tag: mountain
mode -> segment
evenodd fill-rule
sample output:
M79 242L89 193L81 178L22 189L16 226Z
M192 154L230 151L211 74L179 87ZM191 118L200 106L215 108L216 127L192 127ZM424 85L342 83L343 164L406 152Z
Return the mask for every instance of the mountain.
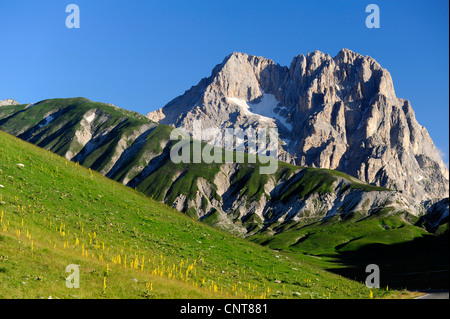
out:
M18 105L20 104L16 101L12 99L8 99L4 100L0 100L0 106L16 105Z
M366 183L388 188L422 200L431 200L449 196L449 171L443 162L426 129L418 123L409 101L396 97L392 79L388 71L384 69L372 58L343 49L334 57L318 51L295 57L289 67L279 65L268 59L235 52L214 68L210 77L202 79L199 83L160 109L147 114L148 118L156 122L184 129L192 134L194 120L201 120L203 127L231 128L264 127L277 127L280 134L279 160L298 165L332 169L344 172Z
M347 254L372 245L380 245L399 248L392 253L387 265L392 265L393 259L399 258L400 269L416 266L419 272L430 270L449 275L441 271L447 259L440 257L449 248L440 239L448 235L449 199L423 201L389 189L367 184L347 174L334 170L298 166L278 161L278 170L272 174L260 174L261 162L249 160L254 155L244 154L246 161L242 163L174 163L170 158L170 153L178 141L171 141L169 137L174 127L155 123L142 115L109 104L94 102L84 98L65 99L50 99L31 104L0 106L0 129L64 157L67 161L71 161L97 171L110 178L205 223L249 239L259 244L292 253L298 261L311 254L329 261L322 260L319 266L334 268L336 260L344 258L340 263L347 264ZM403 243L410 243L414 246L404 252ZM446 282L440 277L434 280L438 283ZM23 162L23 154L16 162ZM71 192L64 191L63 198ZM425 261L432 264L421 265Z
M247 236L284 221L300 221L313 222L337 215L345 216L357 212L365 216L386 209L393 213L406 211L411 215L419 217L428 211L422 202L398 192L365 183L349 175L334 170L305 167L279 162L277 171L273 174L260 174L262 164L257 161L253 163L247 159L246 163L174 163L170 158L171 149L177 141L170 141L171 126L155 123L140 114L124 110L108 104L93 102L83 98L45 100L34 104L0 108L0 129L98 172L125 185L137 189L148 196L165 203L193 217L238 234ZM438 215L445 214L446 204ZM427 205L432 211L435 206Z
M140 298L144 299L171 298L193 299L232 298L369 298L369 292L365 285L328 272L310 263L309 258L295 259L283 253L274 251L215 229L192 219L135 191L68 160L0 131L0 298L37 299L95 299ZM72 264L79 265L80 289L67 289L65 279L68 275L66 267ZM402 292L379 289L373 292L375 297L401 296Z

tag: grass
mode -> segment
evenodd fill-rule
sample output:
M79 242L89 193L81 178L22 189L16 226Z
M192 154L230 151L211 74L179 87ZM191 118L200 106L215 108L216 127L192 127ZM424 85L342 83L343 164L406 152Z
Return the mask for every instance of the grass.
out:
M85 156L82 160L74 159L85 166L99 171L103 170L115 153L115 147L122 138L127 138L139 127L144 124L151 124L150 120L137 113L118 108L99 102L94 102L80 97L76 98L43 100L26 109L21 106L14 109L2 108L0 115L9 116L0 121L0 127L5 131L58 154L63 155L70 151L76 154L82 150L83 146L74 140L76 131L81 129L81 122L86 113L91 110L95 110L97 117L92 124L96 133L104 132L112 128L113 134L107 134L99 147ZM42 120L45 114L58 114L50 124L40 128L36 127Z
M156 125L140 114L83 98L44 100L26 109L22 106L14 107L7 106L0 108L0 114L4 119L0 121L0 129L62 156L77 154L72 160L138 190L151 198L172 206L179 195L184 195L187 200L181 211L196 219L211 212L205 199L210 201L213 197L220 202L222 198L217 192L217 186L214 181L221 168L221 163L173 163L170 159L170 150L177 141L170 141L170 134L173 128L165 125ZM346 174L332 170L300 167L278 161L278 169L273 175L261 174L259 169L264 165L259 162L254 155L233 152L233 158L241 154L245 162L239 165L231 181L233 194L227 193L231 200L245 200L248 208L252 203L260 201L263 196L273 204L280 200L285 204L291 200L297 200L316 193L327 193L337 191L331 186L339 177L347 180L343 190L356 188L366 191L380 191L385 189L365 184ZM78 142L77 131L85 132L81 124L85 115L94 110L97 115L90 124L92 139L85 147ZM202 203L200 214L188 204L197 200L199 188L198 183L203 180L207 182L208 194L200 194ZM269 194L264 191L267 182L278 183L286 181L281 192ZM54 120L46 126L37 127L44 117L52 112L57 112ZM256 231L262 227L262 221L253 218L247 230ZM145 136L138 139L143 125L153 126L147 131ZM240 225L244 221L234 218L235 225ZM191 159L194 153L191 140ZM228 213L239 215L239 211ZM226 161L222 154L222 163ZM219 224L222 219L215 219ZM210 223L215 220L207 219ZM221 206L214 209L221 210Z
M0 231L0 298L115 298L349 298L369 298L369 291L363 284L326 271L313 264L308 257L294 258L287 254L276 252L210 227L149 198L139 192L108 179L97 173L0 131L0 208L1 212ZM80 264L81 276L79 289L68 289L65 285L65 269L68 264ZM374 297L396 296L397 291L374 290Z
M0 195L5 203L1 207L9 224L0 239L0 246L5 242L5 250L14 247L8 256L22 247L13 245L14 239L24 245L31 240L48 252L48 258L59 258L68 262L68 258L87 258L87 267L103 274L106 259L112 267L117 267L117 255L128 256L128 263L138 257L137 268L144 257L144 264L152 267L144 274L138 271L132 279L139 280L130 284L144 297L183 297L183 291L192 296L220 298L232 296L239 297L298 298L297 291L304 297L312 297L305 291L300 291L314 276L322 282L319 276L334 284L340 280L319 269L336 265L343 256L374 244L387 246L400 244L428 235L423 229L406 222L401 215L392 216L382 211L363 219L361 215L344 216L343 221L335 218L321 222L305 210L303 222L277 222L267 225L254 213L239 219L238 212L232 213L236 225L244 227L254 242L283 252L283 264L270 250L212 229L204 224L230 229L214 207L202 219L203 223L186 219L172 209L147 198L141 194L172 206L178 195L185 195L188 200L194 200L198 195L198 181L204 179L211 185L211 194L201 196L201 209L205 214L212 198L220 200L214 180L221 167L218 163L176 164L169 160L168 153L174 142L168 141L172 127L154 124L139 114L82 98L45 100L25 110L26 105L0 107L0 128L25 139L48 112L59 110L63 113L47 126L39 129L29 141L63 156L69 149L76 153L82 147L71 141L84 116L89 111L95 109L98 115L94 122L96 135L113 127L112 134L108 135L80 161L82 165L106 174L120 144L125 139L127 147L136 151L109 177L120 182L130 180L129 185L140 193L103 178L98 174L48 152L36 149L2 133L4 141L0 159ZM271 176L259 173L260 163L250 164L248 158L252 155L244 154L246 164L240 164L231 181L236 199L247 199L247 205L252 201L259 201L263 195L269 200L287 203L318 193L341 192L351 189L367 191L386 191L387 189L365 184L346 174L333 170L301 167L279 162L277 171ZM360 284L348 281L354 292L333 290L334 297L367 298L367 290ZM146 284L156 282L160 278L169 278L178 290L159 293L149 292ZM195 263L195 271L204 274L188 278L180 276L187 266L186 257L191 261L202 260L202 267ZM96 292L82 297L124 297L137 295L113 290L108 294ZM142 124L153 125L144 139L138 142L131 137ZM286 181L281 190L273 194L265 193L265 186L270 180L276 184L282 180ZM333 285L316 285L313 297L326 297ZM150 155L160 161L149 174L140 178L143 169L147 166ZM94 231L106 243L106 252L91 242ZM198 219L201 214L186 204L182 211L191 218ZM209 247L200 247L207 239L198 232L206 232L215 236ZM0 276L15 272L0 261ZM346 181L338 190L332 187L336 180L342 178ZM61 231L53 238L61 220L68 231ZM119 263L120 274L134 270ZM21 227L20 216L35 229ZM441 227L437 233L448 233L448 223ZM237 282L248 282L249 288L235 286ZM242 275L250 270L257 274L250 278ZM96 285L104 285L100 274L95 280ZM19 169L14 165L24 161L25 169ZM167 270L169 266L176 269L177 276ZM272 283L276 280L282 282L283 289ZM208 266L202 256L209 252ZM126 285L127 279L121 276L118 280ZM84 243L91 256L85 257ZM146 275L155 277L152 281L144 280ZM233 246L243 251L230 250L228 244ZM248 258L247 254L257 254L258 258ZM163 265L158 265L157 256L162 259ZM34 232L24 238L24 231ZM294 271L300 264L303 272ZM287 279L279 280L283 271ZM264 232L257 233L264 226L268 226ZM163 275L157 265L164 266ZM67 252L71 249L78 249L77 253ZM261 264L260 268L254 267L254 263ZM19 282L17 271L15 283ZM190 235L184 234L188 228Z
M401 289L422 289L430 287L437 289L448 289L448 230L432 234L414 224L417 219L405 212L390 214L388 209L383 209L367 217L362 213L357 213L347 216L335 216L327 220L312 223L304 222L287 222L275 225L249 237L252 241L283 252L299 258L310 255L314 264L320 267L359 281L365 280L365 268L368 264L375 263L382 269L382 283L392 288Z
M384 212L380 212L369 217L363 218L363 213L356 213L346 217L335 216L330 219L313 223L295 222L285 223L268 229L250 238L255 242L260 243L267 243L268 246L274 249L282 249L314 255L325 255L330 256L335 255L342 251L350 250L354 251L359 249L367 244L372 244L376 243L389 245L409 241L422 236L429 235L424 229L410 224L403 220L402 214L381 216ZM275 236L271 232L276 232Z

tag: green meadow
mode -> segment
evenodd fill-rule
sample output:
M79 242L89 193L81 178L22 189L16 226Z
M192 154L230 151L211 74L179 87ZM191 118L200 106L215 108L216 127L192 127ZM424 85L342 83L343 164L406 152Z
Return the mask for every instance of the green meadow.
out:
M95 172L0 131L0 298L294 298L370 298L372 293L364 284L324 270L308 256L296 256L270 249L213 228ZM70 264L80 265L80 288L67 289L65 268ZM408 292L382 289L372 290L373 298L412 296Z

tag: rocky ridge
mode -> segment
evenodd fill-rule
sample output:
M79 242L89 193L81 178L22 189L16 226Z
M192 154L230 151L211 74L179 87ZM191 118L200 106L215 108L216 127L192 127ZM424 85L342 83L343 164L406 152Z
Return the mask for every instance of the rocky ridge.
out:
M19 105L19 102L18 102L13 99L7 99L3 100L0 100L0 106L15 105Z

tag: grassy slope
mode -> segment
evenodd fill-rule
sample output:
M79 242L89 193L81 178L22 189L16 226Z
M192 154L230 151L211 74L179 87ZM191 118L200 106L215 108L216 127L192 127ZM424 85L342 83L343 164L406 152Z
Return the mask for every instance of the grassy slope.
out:
M265 187L270 175L260 173L260 167L264 165L257 161L253 163L248 163L248 154L244 154L244 163L240 164L237 171L231 181L231 188L238 192L238 198L246 197L248 202L260 200L263 193L268 198L277 201L287 202L294 197L304 198L314 193L336 192L332 187L337 178L344 178L348 180L347 188L362 189L366 191L384 191L388 189L358 182L347 174L332 170L315 168L307 168L279 162L277 171L273 175L276 183L283 179L288 181L281 194L274 197L265 192ZM207 180L215 188L214 177L220 170L221 164L215 163L206 164L202 163L174 164L166 153L167 158L147 177L136 186L139 191L159 201L163 201L171 206L178 195L183 194L189 199L195 199L198 191L197 182L200 178ZM220 196L212 189L212 196L220 200ZM160 130L166 126L161 125L156 129ZM196 215L185 210L191 217ZM261 221L255 222L260 227ZM215 223L209 220L210 225ZM176 174L181 176L174 178Z
M122 137L126 137L141 125L152 122L140 114L98 102L94 102L84 98L73 98L61 99L46 99L24 110L23 106L0 109L0 127L7 132L29 141L34 144L58 154L63 155L70 149L75 155L82 150L82 146L74 142L67 142L72 140L76 131L80 129L80 123L87 112L94 109L103 120L101 123L97 118L94 124L96 132L102 132L109 128L114 127L113 134L109 136L91 153L80 163L85 166L100 171L108 158L113 157L114 147ZM48 125L38 128L37 126L48 112L57 114L56 118ZM29 138L31 133L37 134L30 141Z
M272 225L269 230L251 237L255 242L264 244L270 247L296 253L304 253L327 256L337 256L346 251L356 251L366 245L375 243L392 244L404 242L425 235L424 230L403 222L397 215L389 218L391 222L400 226L388 229L382 227L382 221L374 218L356 222L357 218L341 221L336 220L308 225L301 223L287 223L280 225ZM39 123L44 113L57 109L66 108L66 115L56 119L44 129L52 131L52 139L38 139L33 142L43 147L49 147L52 151L63 154L68 144L63 141L74 134L75 124L91 109L95 108L110 116L110 120L99 127L99 132L110 125L116 125L128 117L126 124L118 127L114 136L126 136L135 128L149 121L138 114L81 98L45 100L22 112L24 106L4 107L0 109L3 118L16 112L18 113L1 128L15 131L24 123L33 126ZM215 175L220 169L220 164L175 164L166 159L153 173L138 184L137 189L145 194L158 200L171 204L180 193L191 199L196 197L197 189L197 180L202 177L212 183ZM338 176L353 182L346 187L362 189L368 191L385 189L361 183L346 174L331 170L311 168L303 168L279 162L279 170L274 174L275 180L293 178L294 182L289 182L281 194L272 199L286 202L293 196L305 197L314 192L333 192L332 184ZM120 181L136 166L145 166L143 159L148 152L156 154L163 152L160 141L167 140L172 128L159 124L146 138L146 142L136 155L132 157L111 178ZM269 176L259 174L259 164L244 164L234 177L232 183L239 186L239 196L245 196L250 199L259 200L264 191L264 186ZM107 140L81 163L93 169L100 169L106 158L112 156L111 151L119 138L112 138ZM262 222L253 215L242 223L251 230L262 227ZM73 129L65 128L63 134L58 134L58 121L65 122L69 119L74 120ZM218 221L214 213L203 220L207 223L213 225ZM176 172L184 172L174 184L173 178ZM195 210L184 211L190 216L196 216ZM294 174L300 171L301 179L295 179ZM219 199L221 197L213 192L213 196ZM272 230L278 233L274 237Z
M20 105L10 105L0 106L0 119L5 119L26 108L27 104L22 104Z
M299 258L306 255L314 257L314 264L319 266L358 280L364 280L364 269L368 264L373 263L379 265L383 272L382 283L391 287L402 288L422 289L426 287L434 287L435 289L448 288L448 232L443 231L435 234L430 234L424 229L415 225L418 218L410 215L405 212L390 215L386 208L372 215L364 218L358 213L343 218L336 216L328 220L310 224L299 222L288 222L276 225L250 237L252 241L274 249L283 251Z
M52 99L44 100L24 110L24 106L5 106L0 109L0 125L1 129L11 134L15 135L27 128L19 137L26 139L31 132L38 133L30 142L60 155L64 155L69 149L75 154L81 151L81 146L66 142L72 140L81 120L89 110L96 109L99 116L94 122L96 132L100 133L109 128L117 125L112 134L99 144L80 164L98 171L102 170L108 161L114 154L114 149L121 137L126 137L143 124L149 124L151 121L137 113L118 108L99 102L93 102L84 98L70 98L66 99ZM176 197L180 194L184 194L190 199L195 198L197 190L196 184L199 178L204 178L213 184L214 176L220 169L220 164L175 164L167 159L151 175L141 181L137 186L139 190L149 196L171 205ZM332 191L330 186L338 176L352 181L351 188L362 188L368 191L384 189L356 182L346 174L332 170L307 168L303 178L292 185L279 199L286 202L291 197L299 194L303 197L313 192L327 192ZM160 154L163 150L160 142L169 140L170 131L174 128L164 125L158 125L147 137L145 143L139 151L127 161L110 178L122 182L126 176L133 178L139 172L134 172L133 168L146 166L145 159L147 153ZM264 191L264 186L269 176L259 174L260 163L253 164L243 165L233 181L241 186L240 195L252 199L259 200ZM292 177L295 171L300 171L300 167L279 162L279 169L274 175L277 181L281 178ZM62 113L58 115L51 123L41 128L35 128L45 115L60 109ZM186 173L172 186L172 180L175 173L181 171ZM98 122L101 116L109 119L103 122ZM249 155L245 154L246 162Z
M423 229L412 224L406 221L404 213L393 215L388 215L386 210L374 214L363 219L360 214L354 214L346 218L342 218L337 216L327 220L310 224L299 222L284 223L276 226L270 229L278 234L274 235L267 235L264 233L270 233L269 229L252 237L253 241L270 246L275 249L283 249L316 255L321 255L332 256L337 254L342 251L357 250L366 245L375 243L382 244L395 244L412 240L415 238L430 235ZM414 216L405 215L409 218L414 218Z
M294 260L288 256L214 229L152 200L137 192L42 149L0 132L0 202L1 217L0 232L0 297L7 298L116 298L219 298L224 297L311 298L368 298L370 292L364 285L327 272L309 264L306 258ZM69 264L79 264L81 271L81 289L65 288L65 267ZM384 296L392 293L377 289L374 296ZM17 163L25 164L22 168Z

